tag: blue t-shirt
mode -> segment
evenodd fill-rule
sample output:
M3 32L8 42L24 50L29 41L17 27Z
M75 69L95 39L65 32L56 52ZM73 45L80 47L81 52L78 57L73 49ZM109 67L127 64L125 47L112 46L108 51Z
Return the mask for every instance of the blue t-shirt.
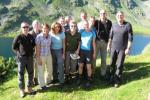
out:
M61 34L56 34L50 33L51 37L51 48L54 49L62 49L63 47L63 40L65 39L65 35L64 32L59 33Z
M81 30L79 31L81 34L81 42L80 49L85 50L92 50L91 46L92 48L92 40L96 38L95 32L91 31L87 32L85 30Z

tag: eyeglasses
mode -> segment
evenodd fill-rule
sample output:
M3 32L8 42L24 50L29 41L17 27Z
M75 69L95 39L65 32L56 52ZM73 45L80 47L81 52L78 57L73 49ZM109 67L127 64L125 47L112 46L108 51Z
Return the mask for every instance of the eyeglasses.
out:
M76 25L72 25L69 27L78 27Z
M26 29L24 28L29 28L29 26L23 26L25 27L21 27L23 28Z

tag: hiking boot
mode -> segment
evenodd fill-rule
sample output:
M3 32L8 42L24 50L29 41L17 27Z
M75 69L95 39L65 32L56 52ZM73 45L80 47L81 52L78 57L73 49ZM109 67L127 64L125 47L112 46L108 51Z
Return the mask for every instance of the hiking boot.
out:
M79 87L80 83L81 85L82 75L79 75L76 83Z
M92 82L88 81L87 82L85 85L85 86L87 89L91 87L91 83Z
M115 88L118 88L119 86L118 82L117 84L116 82L114 85Z
M33 88L29 87L28 86L28 91L29 95L35 95L36 93L37 92L31 89Z
M48 90L48 87L44 86L42 87L41 88L42 91Z
M36 78L34 78L34 86L36 86L40 83L38 83L38 79Z

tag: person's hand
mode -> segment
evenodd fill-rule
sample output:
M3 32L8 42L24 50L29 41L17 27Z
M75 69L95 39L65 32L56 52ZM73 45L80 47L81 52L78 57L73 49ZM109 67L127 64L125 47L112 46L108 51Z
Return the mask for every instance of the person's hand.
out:
M128 55L130 51L130 49L128 47L125 51L125 55Z
M74 52L78 55L79 54L79 50L77 50Z
M107 52L110 52L110 46L107 46Z
M41 57L37 57L38 64L41 65L42 65L42 62Z

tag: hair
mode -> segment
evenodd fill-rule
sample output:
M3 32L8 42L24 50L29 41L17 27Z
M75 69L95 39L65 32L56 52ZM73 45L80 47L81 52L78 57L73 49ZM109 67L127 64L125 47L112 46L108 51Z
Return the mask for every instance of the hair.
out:
M50 29L49 25L47 23L43 23L45 24L42 24L42 28L45 27L49 29Z
M81 11L80 14L81 16L81 14L85 14L87 17L87 13L85 11Z
M24 21L21 23L21 28L23 24L27 24L29 26L28 22Z
M77 25L77 22L75 20L71 20L69 24L70 26L71 23Z
M55 30L55 26L58 25L60 28L59 33L63 32L62 31L62 27L60 23L58 22L53 22L51 26L51 32L54 34L56 34Z
M32 26L34 26L35 24L39 24L41 23L37 20L35 20L32 22Z
M116 16L119 12L120 13L124 15L124 12L122 11L117 11Z

